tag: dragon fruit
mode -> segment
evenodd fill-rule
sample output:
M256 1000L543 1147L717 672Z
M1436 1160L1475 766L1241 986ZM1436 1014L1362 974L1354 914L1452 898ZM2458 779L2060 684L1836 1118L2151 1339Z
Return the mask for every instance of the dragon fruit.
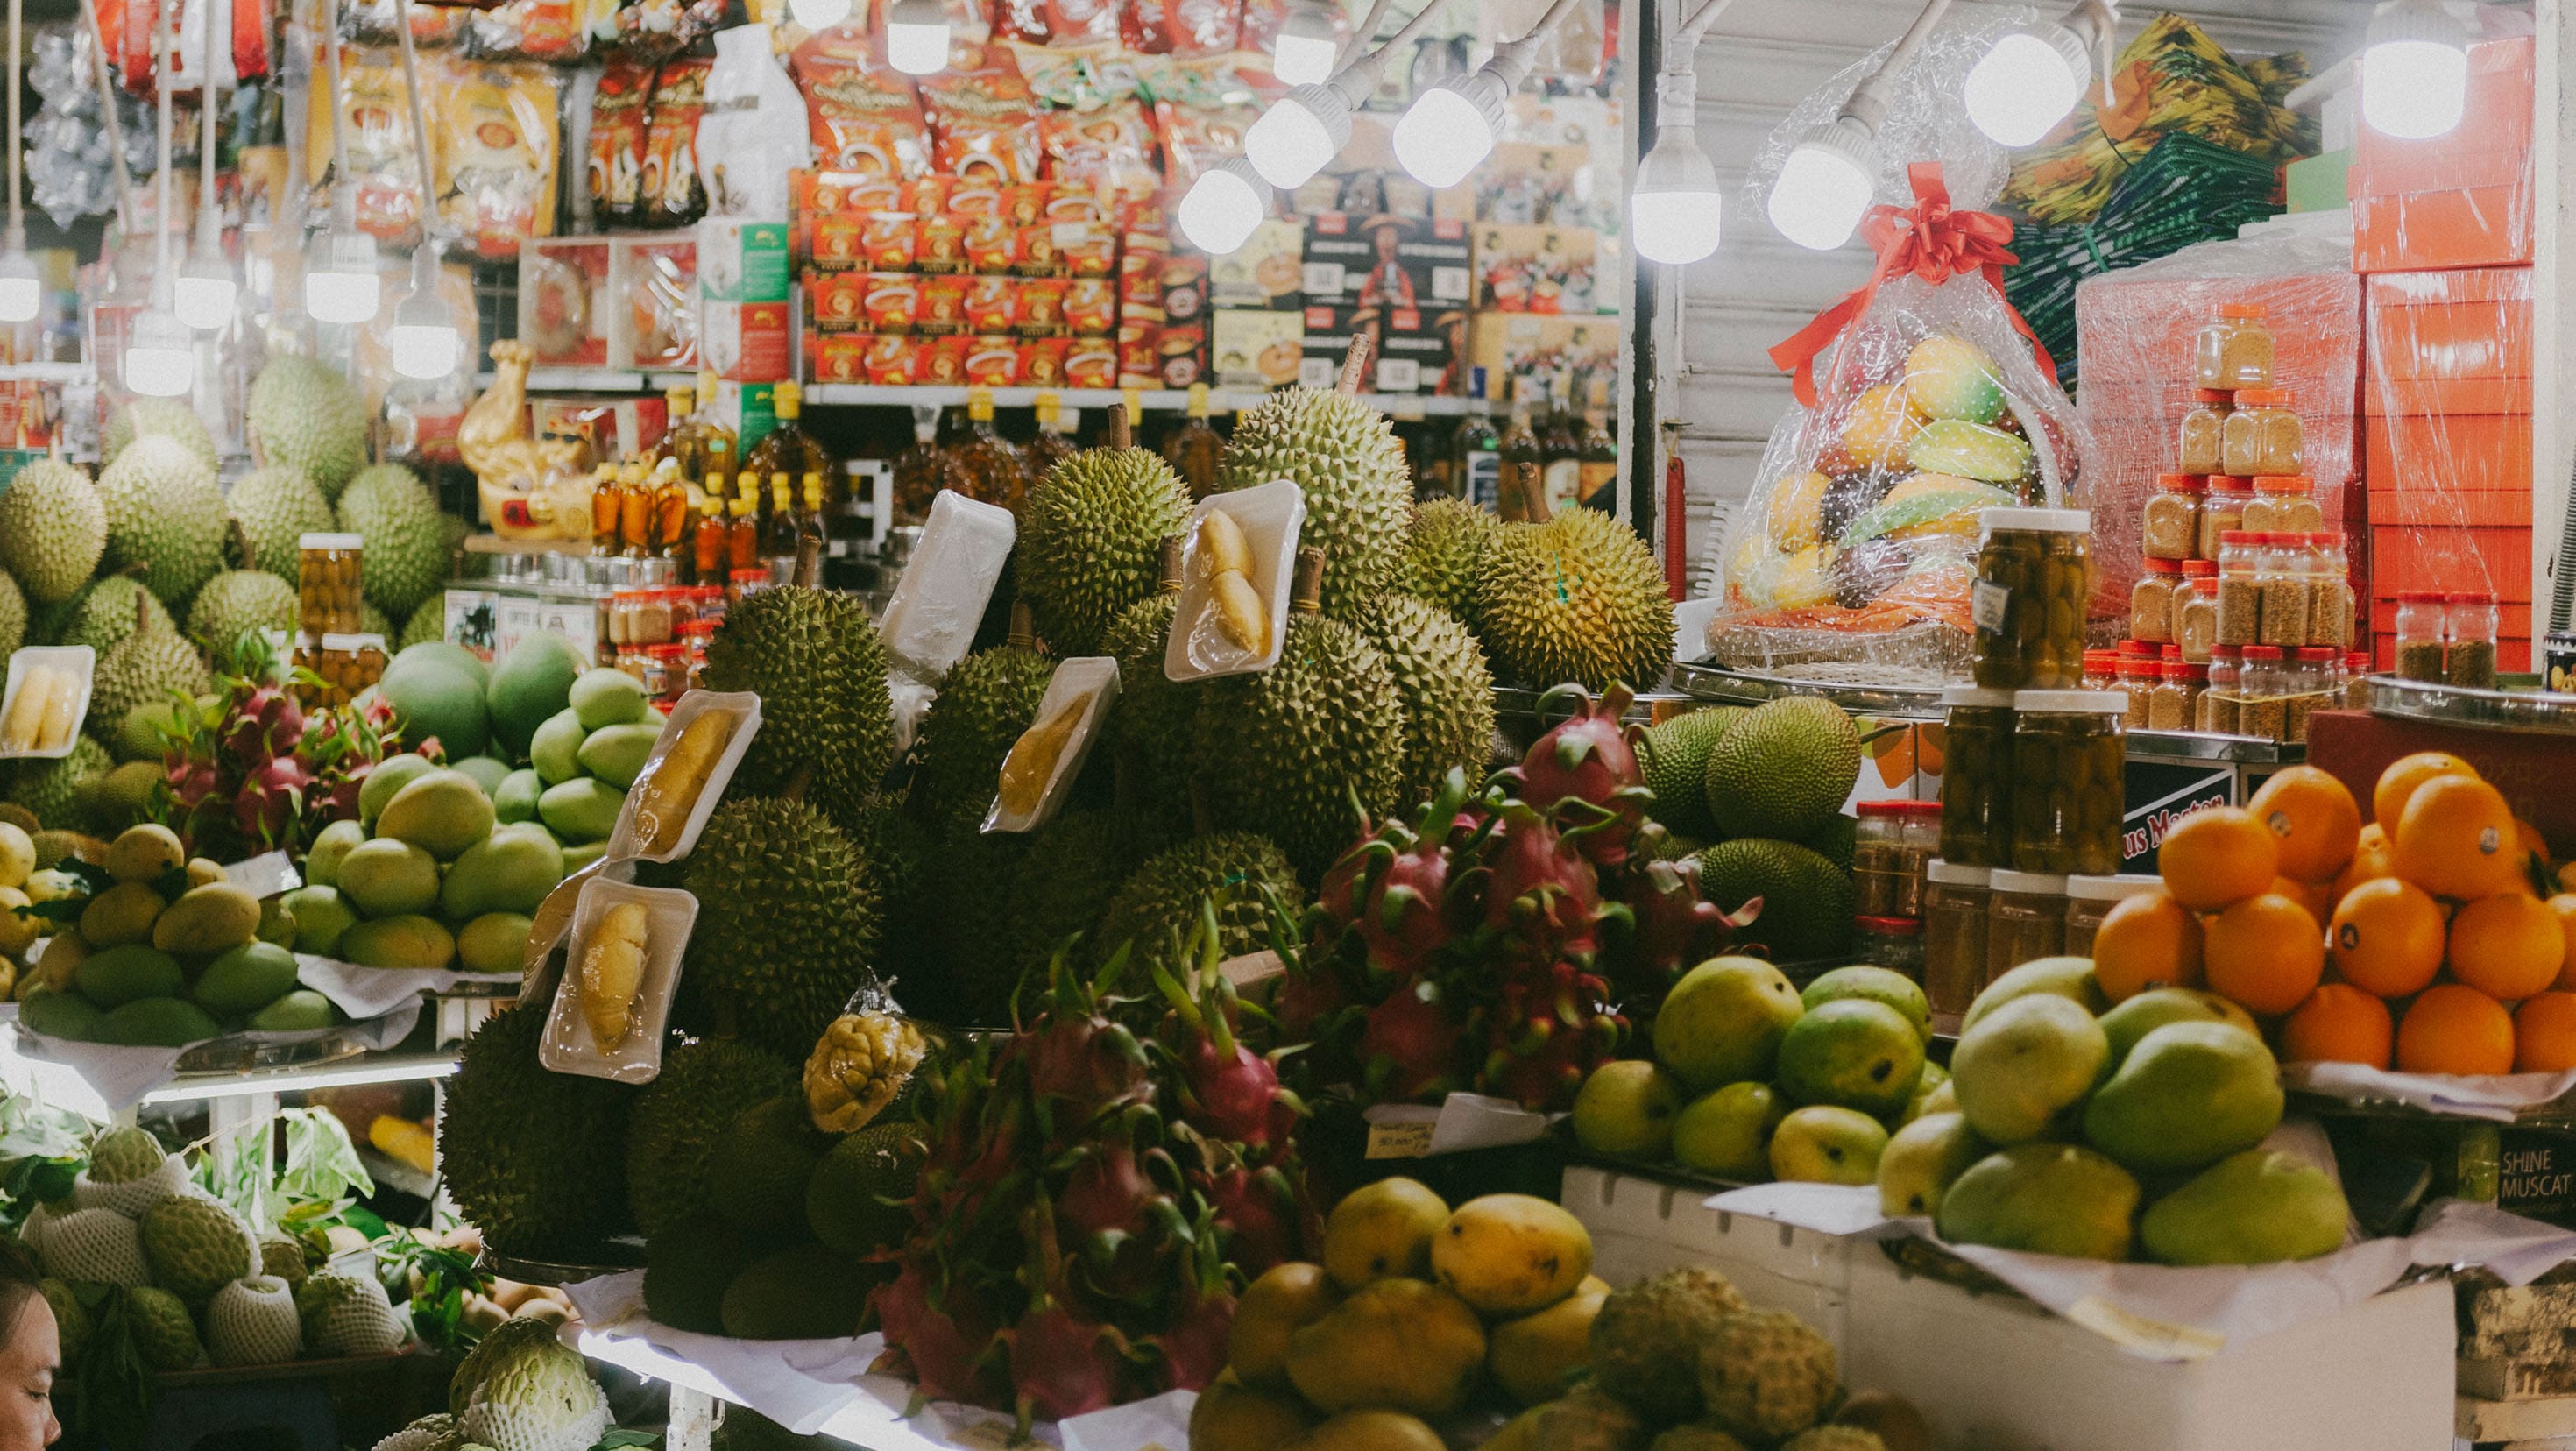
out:
M986 1355L999 1329L983 1300L954 1284L934 1303L931 1278L934 1267L922 1260L907 1261L895 1279L874 1292L873 1304L888 1347L871 1368L910 1377L924 1398L991 1404L1000 1399L1000 1379Z
M227 711L228 720L220 737L222 749L241 767L255 771L277 756L292 754L305 738L304 714L292 695L277 684L264 684L248 690L237 689Z
M1542 696L1541 711L1561 695L1571 695L1579 703L1573 715L1541 736L1508 776L1517 783L1521 800L1536 811L1575 826L1600 824L1611 829L1584 836L1582 851L1596 866L1612 870L1626 863L1632 839L1653 796L1646 790L1635 753L1635 739L1642 731L1621 721L1634 696L1625 685L1615 685L1597 701L1578 686L1562 685Z
M1234 1028L1238 1013L1232 989L1217 965L1221 935L1212 903L1203 901L1190 982L1186 984L1158 962L1151 967L1154 980L1172 1008L1157 1044L1178 1070L1180 1099L1186 1121L1204 1135L1260 1148L1286 1138L1301 1111L1297 1099L1281 1086L1276 1065L1241 1041Z
M1706 900L1699 890L1699 864L1695 858L1679 861L1633 861L1618 894L1629 916L1611 936L1602 960L1630 1006L1647 1009L1659 1003L1672 984L1697 963L1726 952L1735 930L1757 919L1762 903L1756 896L1731 913Z
M1608 1006L1606 981L1567 962L1512 969L1501 983L1493 1001L1482 1010L1488 1047L1476 1079L1479 1091L1514 1100L1533 1110L1567 1108L1590 1070L1614 1056L1626 1029L1626 1021Z
M292 755L274 756L252 769L242 782L233 804L234 824L245 838L264 847L284 841L300 814L310 779L303 765Z
M1367 1012L1356 1049L1364 1084L1372 1098L1382 1101L1403 1101L1444 1094L1464 1085L1457 1071L1464 1025L1463 1014L1454 1013L1438 982L1417 976L1409 979Z
M1237 1302L1228 1285L1211 1209L1202 1221L1199 1247L1193 1252L1197 1271L1166 1329L1143 1342L1159 1360L1159 1389L1201 1391L1228 1365L1232 1323Z
M1194 1172L1190 1181L1215 1213L1229 1260L1243 1270L1248 1281L1276 1265L1298 1257L1302 1246L1320 1246L1321 1226L1309 1202L1279 1163L1252 1169L1239 1160L1219 1170Z
M1499 828L1487 839L1485 860L1466 875L1477 878L1484 904L1479 943L1507 961L1544 962L1572 958L1588 961L1600 948L1603 918L1624 914L1625 908L1603 905L1596 868L1581 851L1582 839L1603 829L1607 822L1563 832L1525 803L1511 803L1501 812Z

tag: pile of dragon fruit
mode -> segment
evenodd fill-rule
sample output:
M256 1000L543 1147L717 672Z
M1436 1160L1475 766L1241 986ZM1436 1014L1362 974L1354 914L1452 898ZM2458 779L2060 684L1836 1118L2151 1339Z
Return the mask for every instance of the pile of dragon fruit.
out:
M331 821L357 819L361 784L382 758L401 751L388 707L303 709L289 685L289 672L265 639L248 634L229 656L219 652L213 702L175 700L172 720L162 731L164 776L150 815L179 833L193 855L234 862L268 850L287 849L297 854Z
M1477 789L1458 771L1411 821L1381 824L1329 871L1308 917L1304 951L1283 952L1290 974L1273 998L1281 1042L1311 1045L1288 1060L1307 1091L1347 1086L1364 1102L1431 1100L1462 1088L1511 1099L1531 1109L1566 1109L1592 1067L1614 1058L1625 1035L1646 1024L1672 983L1693 965L1727 950L1735 930L1755 920L1760 898L1729 914L1702 896L1695 860L1672 860L1664 828L1651 822L1636 752L1639 728L1621 723L1632 696L1621 686L1598 699L1567 685L1545 698L1574 697L1575 713L1537 739L1520 764Z

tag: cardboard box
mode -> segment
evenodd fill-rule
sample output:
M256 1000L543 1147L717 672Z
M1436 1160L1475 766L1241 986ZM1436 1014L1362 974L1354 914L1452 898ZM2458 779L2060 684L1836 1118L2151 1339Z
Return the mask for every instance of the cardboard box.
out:
M1596 311L1595 257L1599 238L1591 229L1488 223L1474 227L1474 265L1477 277L1476 305L1483 310L1561 315L1589 315Z
M2374 521L2371 528L2372 586L2375 596L2392 598L2409 590L2490 591L2502 602L2531 602L2531 526L2384 525Z
M2380 174L2365 163L2354 167L2353 268L2357 273L2528 265L2534 257L2534 195L2527 156L2509 166L2477 164L2486 157L2422 174ZM2429 183L2420 188L2403 183Z
M2532 268L2513 267L2377 274L2365 284L2365 364L2370 378L2409 381L2524 378L2532 377Z
M793 328L792 304L783 299L775 302L702 301L699 305L699 331L705 367L729 382L765 384L788 380L790 373L790 341Z
M784 302L790 298L791 267L787 224L782 222L755 222L732 218L715 218L697 223L699 295L708 299L747 303Z
M1603 377L1615 372L1624 330L1623 320L1617 317L1552 317L1523 313L1478 312L1472 319L1468 363L1486 369L1489 396L1501 406L1525 383L1544 387L1566 368Z
M1473 277L1468 227L1460 222L1329 212L1308 217L1301 285L1307 305L1395 307L1427 311L1444 305L1462 310L1472 301Z
M1213 313L1210 342L1214 381L1220 387L1266 389L1298 383L1303 355L1304 313L1218 307ZM1165 327L1167 342L1173 329ZM1166 353L1168 381L1170 353Z
M1435 394L1452 391L1467 314L1458 310L1427 312L1422 309L1310 305L1305 310L1299 382L1306 387L1334 388L1353 338L1363 332L1375 332L1378 341L1366 391L1395 394Z
M2576 752L2568 749L2564 736L2449 724L2356 711L2320 712L2311 716L2308 760L2342 779L2368 811L2369 794L2386 767L2400 757L2420 751L2445 751L2463 758L2502 793L2518 817L2530 821L2550 844L2554 859L2576 852Z
M2528 413L2512 415L2376 416L2364 420L2363 474L2373 495L2509 493L2528 499L2532 484L2532 427Z
M1301 308L1303 225L1299 220L1272 218L1260 223L1244 246L1225 257L1210 259L1206 299L1217 308L1293 310ZM1178 317L1169 300L1167 286L1166 316Z

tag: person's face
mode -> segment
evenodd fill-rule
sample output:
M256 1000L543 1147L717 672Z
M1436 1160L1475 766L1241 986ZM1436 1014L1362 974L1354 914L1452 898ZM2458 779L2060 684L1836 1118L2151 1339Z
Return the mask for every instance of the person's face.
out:
M55 1415L50 1395L61 1366L60 1334L55 1315L41 1293L28 1295L0 1351L0 1451L38 1451L58 1440L62 1429Z

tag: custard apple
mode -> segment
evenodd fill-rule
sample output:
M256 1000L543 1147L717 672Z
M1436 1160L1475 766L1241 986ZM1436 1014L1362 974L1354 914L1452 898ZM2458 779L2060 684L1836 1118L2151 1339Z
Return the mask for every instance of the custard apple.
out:
M462 1444L463 1431L454 1416L442 1413L423 1417L377 1442L371 1451L452 1451Z
M336 1356L381 1354L400 1349L408 1339L406 1325L391 1305L384 1289L373 1277L325 1272L309 1276L295 1292L305 1345L320 1353Z
M301 1348L299 1319L292 1291L281 1281L265 1275L234 1280L215 1293L206 1313L206 1344L214 1364L225 1366L281 1363L295 1359Z
M1755 1310L1728 1317L1701 1346L1699 1379L1708 1421L1738 1436L1765 1445L1777 1442L1818 1423L1838 1395L1838 1359L1834 1346L1797 1317L1786 1312Z
M142 1286L127 1291L127 1313L137 1349L150 1369L157 1372L184 1370L196 1365L204 1356L198 1333L185 1305L175 1296L156 1287Z
M281 1279L293 1287L301 1287L308 1275L308 1265L302 1247L291 1240L273 1236L259 1240L259 1273Z
M195 1194L177 1194L147 1209L141 1220L141 1237L154 1282L192 1304L204 1303L220 1289L253 1273L257 1260L249 1227L231 1208L213 1199Z
M73 1202L79 1209L107 1208L131 1218L138 1218L156 1202L180 1191L187 1181L185 1161L168 1155L150 1134L140 1129L128 1127L110 1130L93 1143L89 1168L74 1179Z
M62 1216L47 1227L44 1237L44 1265L54 1277L69 1280L135 1287L151 1282L150 1268L134 1221L109 1209L83 1209Z
M451 1387L465 1386L461 1419L467 1441L501 1451L587 1451L612 1423L606 1400L579 1353L562 1343L551 1322L521 1318L507 1322L486 1336L458 1373Z

